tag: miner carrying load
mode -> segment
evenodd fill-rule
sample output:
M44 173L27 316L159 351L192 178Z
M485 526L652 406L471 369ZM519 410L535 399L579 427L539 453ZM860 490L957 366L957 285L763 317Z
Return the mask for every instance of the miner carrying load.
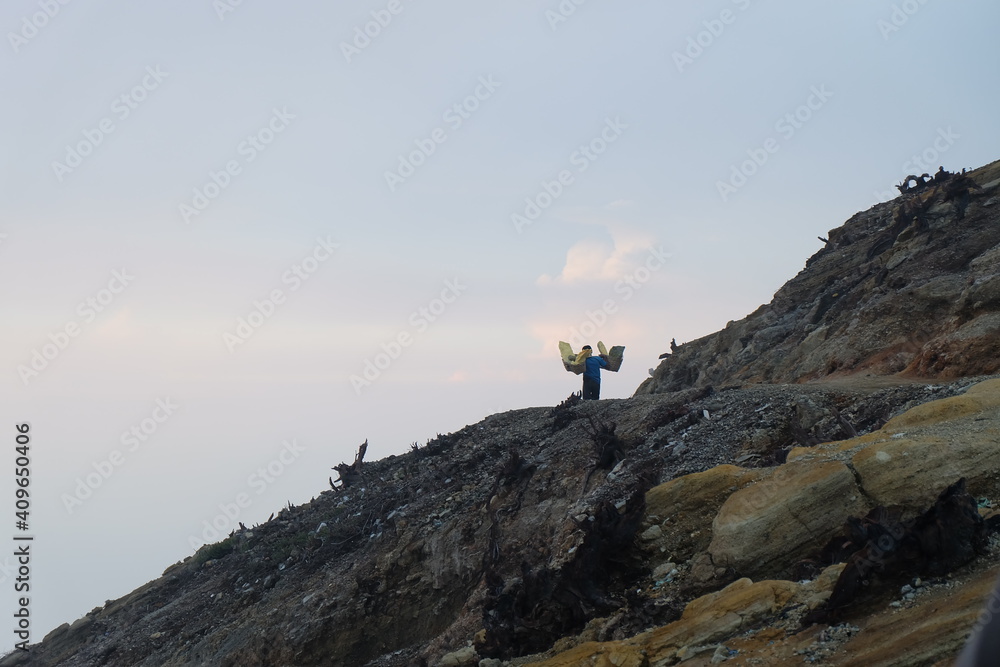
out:
M583 375L583 385L582 396L583 400L598 400L600 396L600 369L616 372L620 369L623 358L624 346L613 346L609 352L599 340L598 347L600 354L594 357L591 345L585 345L579 354L575 354L568 343L560 342L559 347L564 366L567 371Z

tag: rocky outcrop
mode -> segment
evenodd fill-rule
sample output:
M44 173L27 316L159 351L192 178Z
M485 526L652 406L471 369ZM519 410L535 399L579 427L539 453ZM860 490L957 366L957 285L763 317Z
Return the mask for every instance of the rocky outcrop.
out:
M548 659L532 664L538 667L576 667L583 665L614 667L682 664L703 654L716 655L721 641L756 627L784 611L797 607L814 609L828 598L842 566L832 566L814 581L803 583L770 580L754 582L747 578L739 579L717 592L695 599L687 605L680 620L622 641L603 643L587 643Z
M706 551L672 564L669 586L653 594L665 597L710 577L722 583L734 576L760 578L755 585L746 577L687 604L680 620L620 642L583 644L535 664L553 667L584 664L695 665L703 652L725 659L739 654L741 664L801 664L803 653L822 650L830 665L919 665L955 655L969 633L976 600L981 604L990 587L972 567L972 594L956 595L948 583L932 594L948 606L939 622L921 618L920 623L936 640L905 643L891 633L903 626L877 613L848 633L850 641L833 651L821 641L817 632L781 620L794 608L803 615L828 599L835 581L857 595L860 583L883 571L888 579L894 563L906 562L935 576L970 562L983 542L947 543L951 539L971 539L955 512L972 512L982 532L982 520L975 513L975 502L965 494L965 508L949 509L950 495L965 492L965 477L974 493L1000 500L1000 379L978 383L962 395L919 405L890 420L881 430L843 441L792 450L788 463L770 469L750 471L728 466L682 477L649 490L647 525L661 526L664 516L683 526L682 515L693 514L700 523L705 513L715 511ZM915 517L931 505L946 486L955 484L938 501L945 502L908 524L889 523L895 537L886 544L873 538L859 558L829 567L810 585L789 581L800 561L817 562L850 517L864 517L875 505L891 504L898 517ZM708 536L687 539L678 532L676 554L705 543ZM736 640L747 633L766 633L770 639L766 647ZM825 593L806 602L800 596L805 589ZM1000 542L994 542L994 554L1000 551Z
M712 522L712 539L708 552L714 565L752 576L771 573L785 572L798 561L821 548L844 523L848 517L866 513L869 506L850 469L839 461L817 463L791 463L780 467L763 481L732 494L725 502Z
M746 469L731 465L721 465L704 472L681 476L646 493L647 516L640 539L652 567L674 560L685 561L707 548L712 538L712 522L724 502L734 491L762 478L766 473L760 470Z
M1000 380L981 376L1000 368L996 334L1000 311L1000 208L990 203L1000 182L1000 163L973 172L982 190L959 192L961 184L936 183L853 217L767 307L711 336L680 346L633 398L504 412L386 460L338 465L344 485L233 534L167 569L162 577L52 632L42 643L0 660L0 665L141 667L307 665L395 667L562 665L799 665L928 665L955 657L992 585L1000 542L984 537L1000 495ZM886 531L912 541L883 549L877 537ZM921 558L935 561L916 574L893 564L922 567ZM950 550L953 533L974 536ZM867 570L854 568L863 552Z
M922 377L948 378L993 373L1000 370L1000 339L996 335L1000 313L1000 207L991 204L1000 188L1000 162L970 173L980 189L968 189L958 198L947 181L858 213L841 227L830 231L826 246L808 260L805 268L775 294L773 301L719 332L679 346L676 352L662 361L637 394L669 392L696 387L751 383L794 383L861 371L882 375L904 373Z
M888 505L925 506L932 502L940 490L960 478L967 478L970 491L977 496L1000 497L1000 441L997 437L997 421L1000 414L1000 380L981 383L969 389L964 395L936 401L914 408L891 420L878 432L844 442L792 450L787 460L796 462L845 461L858 473L864 494L876 504Z

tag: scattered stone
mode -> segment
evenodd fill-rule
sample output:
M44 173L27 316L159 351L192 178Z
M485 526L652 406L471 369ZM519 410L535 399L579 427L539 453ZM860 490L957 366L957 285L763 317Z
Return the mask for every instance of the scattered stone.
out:
M676 564L672 562L667 562L658 566L653 570L652 575L653 579L658 580L663 579L677 571Z
M644 531L641 535L641 539L645 541L650 541L655 540L659 538L663 535L663 532L659 525L653 525Z
M730 650L723 645L719 645L716 649L711 659L711 664L719 664L729 659L732 654Z
M441 667L467 667L471 665L478 665L479 659L474 648L469 646L447 654L443 656L438 664Z

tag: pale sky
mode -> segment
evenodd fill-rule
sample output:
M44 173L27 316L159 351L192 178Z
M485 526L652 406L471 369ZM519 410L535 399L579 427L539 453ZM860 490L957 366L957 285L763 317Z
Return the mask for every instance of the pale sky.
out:
M236 519L250 524L328 489L327 476L367 438L369 460L397 453L499 411L556 404L581 384L560 366L557 341L626 346L622 372L604 374L603 398L628 398L670 343L704 336L753 311L801 269L829 230L889 195L907 173L980 166L1000 157L998 7L994 1L685 2L381 0L341 3L212 0L151 3L7 0L0 7L4 91L0 205L0 403L10 459L0 487L14 537L14 424L31 424L32 640L159 575L165 567L191 554L208 521L234 527L221 511L242 493L253 500ZM10 618L18 596L0 558L0 612Z

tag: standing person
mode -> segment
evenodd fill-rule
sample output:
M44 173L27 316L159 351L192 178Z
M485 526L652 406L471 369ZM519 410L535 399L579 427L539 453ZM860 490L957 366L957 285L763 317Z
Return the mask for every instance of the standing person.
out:
M597 356L589 356L585 361L585 369L583 373L583 379L582 400L599 400L601 379L600 374L600 369L609 367L605 355L599 355ZM587 351L592 350L591 345L585 345L582 349Z

